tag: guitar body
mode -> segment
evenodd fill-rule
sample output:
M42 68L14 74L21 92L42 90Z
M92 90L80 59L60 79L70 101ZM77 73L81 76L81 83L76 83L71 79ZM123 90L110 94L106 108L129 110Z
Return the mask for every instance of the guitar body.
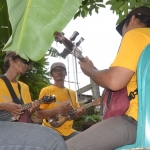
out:
M71 120L69 114L65 113L67 114L59 114L49 119L49 121L52 127L57 128L63 125L66 121Z
M0 110L0 121L12 121L13 114L12 116L12 114L7 112L8 111L2 110Z
M33 123L31 119L28 114L27 110L25 110L25 111L22 115L21 114L19 119L18 122L32 123Z
M32 121L29 116L28 117L27 111L23 111L25 112L21 115L18 115L17 120L16 120L12 114L4 110L0 110L0 114L1 118L0 116L0 121L3 121L16 122L16 121L19 122L32 123Z
M48 120L52 127L57 128L63 125L66 121L75 119L75 114L77 110L78 109L71 109L68 113L62 114L58 114L53 117L49 119ZM95 100L90 103L84 105L83 107L86 108L93 106L97 106L101 104L102 103L102 99L101 98L96 100Z

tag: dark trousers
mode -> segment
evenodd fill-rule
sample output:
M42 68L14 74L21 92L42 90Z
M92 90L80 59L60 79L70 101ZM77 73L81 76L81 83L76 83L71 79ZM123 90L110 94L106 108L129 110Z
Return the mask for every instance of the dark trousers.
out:
M127 116L120 116L116 117L112 117L102 121L92 126L86 130L66 141L67 146L68 150L114 150L122 146L135 143L136 139L137 125L136 121L131 118Z
M81 132L75 131L77 132L74 132L68 136L62 136L65 141L71 138L80 133Z

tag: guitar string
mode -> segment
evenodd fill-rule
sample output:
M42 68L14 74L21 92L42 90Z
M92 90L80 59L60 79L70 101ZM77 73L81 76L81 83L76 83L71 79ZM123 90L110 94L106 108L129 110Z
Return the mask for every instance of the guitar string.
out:
M27 104L23 104L23 105L21 105L22 108L21 109L22 111L26 109L31 108L32 107L32 102ZM8 114L12 114L6 111L6 110L0 110L0 112L3 112L3 114L0 114L0 117L8 116ZM39 101L43 102L44 101L43 99L40 99ZM51 101L53 100L53 98L52 99L49 99ZM48 99L48 98L47 98Z
M86 106L82 106L86 108L93 106L96 106L101 104L101 99L97 99L93 101L90 103L84 105ZM53 123L56 121L49 122L46 118L46 122L50 123L51 127L52 128L53 128L57 131L55 128L58 128L56 127L55 127ZM61 126L68 120L66 120L60 123L58 124ZM75 108L73 113L75 113L77 109L76 110ZM99 102L95 104L92 104L96 102ZM45 124L44 121L43 123ZM46 124L46 126L47 126L47 125Z

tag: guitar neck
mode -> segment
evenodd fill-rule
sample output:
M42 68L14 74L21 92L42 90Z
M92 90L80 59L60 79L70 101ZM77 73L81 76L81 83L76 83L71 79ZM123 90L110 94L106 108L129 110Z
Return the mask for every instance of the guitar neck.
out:
M72 53L73 55L74 56L80 60L80 61L85 62L86 61L82 54L82 52L77 48L75 48ZM96 69L97 69L95 66L93 67Z
M82 58L78 58L80 61L85 62L85 58L84 57Z
M93 106L93 104L91 103L89 103L82 106L85 108L87 108Z
M82 55L82 53L77 47L75 48L74 49L72 53L73 55L74 56L80 60L81 61L85 61L85 59Z
M27 104L21 105L21 110L23 111L32 107L32 102ZM40 105L42 103L42 99L40 99L39 101Z
M102 99L100 98L97 99L87 104L83 105L84 108L87 108L93 106L97 106L101 104L102 103Z

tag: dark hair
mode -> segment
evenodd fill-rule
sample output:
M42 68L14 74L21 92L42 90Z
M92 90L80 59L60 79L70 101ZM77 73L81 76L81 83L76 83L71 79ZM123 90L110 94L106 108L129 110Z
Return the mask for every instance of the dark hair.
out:
M139 13L134 16L139 19L142 23L144 23L146 27L150 27L150 16L144 15Z
M24 63L28 65L31 63L31 60L28 61L22 58L18 55L14 55L16 56L11 56L11 57L13 60L14 61L18 59L19 59ZM5 61L4 62L4 68L5 72L9 69L10 65L9 59L10 57Z
M10 65L9 61L5 61L7 62L4 62L4 67L3 65L5 72L6 72L10 66Z
M139 19L141 23L145 24L146 27L150 27L150 16L145 15L138 13L139 14L135 14L135 17ZM129 15L126 19L126 23L125 21L126 26L128 26L131 19L133 15Z

